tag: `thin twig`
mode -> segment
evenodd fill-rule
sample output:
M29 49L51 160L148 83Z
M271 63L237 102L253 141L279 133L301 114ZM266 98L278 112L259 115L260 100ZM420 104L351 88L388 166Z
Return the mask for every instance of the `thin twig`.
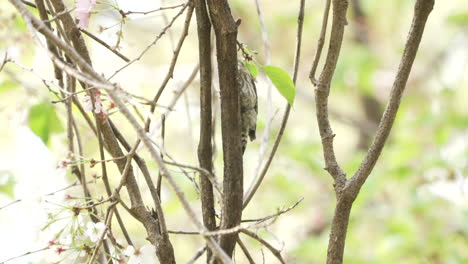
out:
M285 264L286 263L284 259L282 258L281 254L282 253L265 240L260 237L256 234L255 233L245 229L242 229L241 232L258 241L270 250L271 253L283 264Z
M0 210L4 209L16 203L18 203L22 201L22 199L19 199L15 200L1 207L0 206Z
M219 183L217 182L216 177L215 175L203 168L195 166L173 162L168 161L164 160L164 163L175 166L185 168L194 170L199 172L207 177L211 183L211 184L215 186L215 188L221 196L222 198L222 189Z
M8 52L6 51L5 50L4 58L0 66L0 72L2 71L4 67L10 60L8 56Z
M84 29L80 29L80 31L87 35L89 37L97 42L112 52L126 62L130 62L130 59L125 56L114 48L113 48L109 45L103 41L93 34L88 31Z
M240 238L239 236L237 239L237 243L241 248L241 249L249 262L249 264L255 264L255 262L252 257L250 253L245 245Z
M173 76L175 67L182 47L187 36L194 8L192 4L190 4L184 24L184 27L179 39L177 46L173 53L173 56L167 73L156 94L153 99L153 103L150 108L151 115L154 111L157 103L159 99L167 85L169 81ZM145 126L146 130L150 129L149 128L150 119L147 119Z
M207 248L206 244L205 246L202 247L198 250L197 251L193 257L186 263L188 264L194 264L197 259L201 257L206 250Z
M117 70L108 78L107 77L108 82L110 80L121 71L123 70L135 62L140 60L147 52L150 48L154 46L158 41L167 31L173 24L182 13L184 12L188 5L188 3L186 3L179 12L175 15L167 26L163 28L160 34L139 54L139 56L129 62Z
M323 15L322 25L321 30L320 36L318 41L316 53L314 58L312 67L310 72L309 77L314 85L318 85L317 84L315 77L316 70L322 53L323 46L324 46L327 27L328 21L329 12L331 3L331 0L326 0L325 9Z
M73 187L81 185L78 181L76 181L71 184L67 186L57 190L50 193L45 194L42 196L50 196L55 194L59 192L67 190ZM0 206L0 210L1 210L10 206L16 203L22 202L25 199L21 198L19 199L17 199L1 207ZM93 183L94 183L94 180L91 180L87 182L88 184Z
M20 255L16 256L0 262L2 264L13 260L16 259L29 255L43 251L47 250L48 248L49 250L49 246L42 248L37 250L29 251Z
M165 140L166 120L166 116L163 114L161 117L161 124L162 122L161 129L161 145L162 151L160 151L161 159L165 160L164 159L165 147ZM161 197L162 179L162 173L160 169L158 172L158 177L156 183L156 189L159 196L160 197Z
M56 104L54 103L59 103L68 101L71 98L81 93L85 93L95 88L91 87L79 91L71 92L66 92L67 96L60 98L62 99L56 100L52 100L51 103Z
M91 257L87 263L92 264L97 256L101 245L103 242L108 230L109 230L111 223L113 213L115 209L115 207L118 202L119 201L114 201L107 209L107 211L105 219L105 227L103 231L95 245L92 256Z
M184 3L182 4L180 4L172 6L161 7L153 10L147 11L129 11L123 12L125 11L120 10L120 15L121 13L124 17L129 15L136 14L140 14L145 15L156 12L164 10L180 8L178 7L183 7L187 4Z
M296 207L299 203L303 201L304 198L301 198L295 203L291 206L274 214L260 218L256 219L250 219L242 220L242 222L253 222L260 223L269 220L273 218L276 218L281 215L288 212Z
M54 22L54 21L58 19L62 16L66 14L68 14L74 11L77 8L73 8L69 10L67 9L55 14L53 18L45 20L42 20L46 23ZM50 13L50 11L48 10L45 11L48 13Z

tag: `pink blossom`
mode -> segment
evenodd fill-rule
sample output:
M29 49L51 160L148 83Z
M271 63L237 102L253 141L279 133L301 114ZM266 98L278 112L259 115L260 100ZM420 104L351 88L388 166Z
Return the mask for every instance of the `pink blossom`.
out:
M102 113L106 113L105 112L103 108L101 98L98 96L96 96L95 99L95 106L94 110L96 114L98 114L102 112Z
M87 27L89 23L89 19L91 10L95 7L96 3L96 0L77 0L77 5L75 13L76 17L78 20L78 27L81 28L85 28Z
M104 108L103 107L102 101L100 96L101 94L102 93L98 90L94 90L93 94L94 96L94 108L93 106L92 101L89 95L84 96L83 101L83 102L87 103L84 106L84 110L88 112L93 110L94 109L94 112L97 114L106 114L106 112Z
M68 168L66 167L70 164L71 160L66 158L65 158L61 160L60 159L58 166L56 167L61 168Z

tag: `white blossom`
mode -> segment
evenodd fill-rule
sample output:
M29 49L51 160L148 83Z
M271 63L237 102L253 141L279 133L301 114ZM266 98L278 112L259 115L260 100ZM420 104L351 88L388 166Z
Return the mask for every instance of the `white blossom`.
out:
M87 229L85 233L93 243L97 242L101 237L106 228L105 224L101 222L94 223L92 222L88 222L87 225Z
M159 263L156 256L155 247L152 245L145 245L140 248L136 248L136 249L132 246L128 246L124 252L125 255L129 256L129 260L126 264L138 264L155 263Z

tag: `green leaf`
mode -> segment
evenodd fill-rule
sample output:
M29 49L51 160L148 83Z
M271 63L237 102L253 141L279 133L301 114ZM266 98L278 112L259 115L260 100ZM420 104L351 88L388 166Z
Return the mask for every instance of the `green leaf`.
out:
M6 81L0 82L0 94L14 89L18 87L19 86L15 83L9 80L4 80Z
M244 65L247 69L252 75L255 79L256 78L259 72L258 68L254 63L246 61L243 62Z
M4 194L11 198L14 198L14 190L15 182L12 173L8 171L0 171L0 193Z
M22 32L27 32L27 28L26 24L22 18L21 16L15 16L14 19L14 26L17 31Z
M453 24L464 26L463 25L468 25L468 12L461 12L459 13L458 13L448 16L447 21Z
M294 102L295 96L295 86L289 74L284 70L280 68L275 66L268 65L262 67L268 77L281 94L288 102L292 107Z
M35 105L30 108L29 115L29 126L32 131L38 136L39 136L46 145L48 144L51 133L58 133L63 131L63 128L52 104L46 101L39 104Z

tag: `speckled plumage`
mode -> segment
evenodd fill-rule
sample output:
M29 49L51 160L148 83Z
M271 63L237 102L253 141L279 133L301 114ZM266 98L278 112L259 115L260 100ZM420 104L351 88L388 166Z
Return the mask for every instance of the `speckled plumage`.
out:
M245 151L247 143L247 137L249 137L251 141L255 140L256 136L256 127L258 110L257 93L254 78L240 61L238 64L238 74L237 79L240 91L241 124L241 143L243 152Z

